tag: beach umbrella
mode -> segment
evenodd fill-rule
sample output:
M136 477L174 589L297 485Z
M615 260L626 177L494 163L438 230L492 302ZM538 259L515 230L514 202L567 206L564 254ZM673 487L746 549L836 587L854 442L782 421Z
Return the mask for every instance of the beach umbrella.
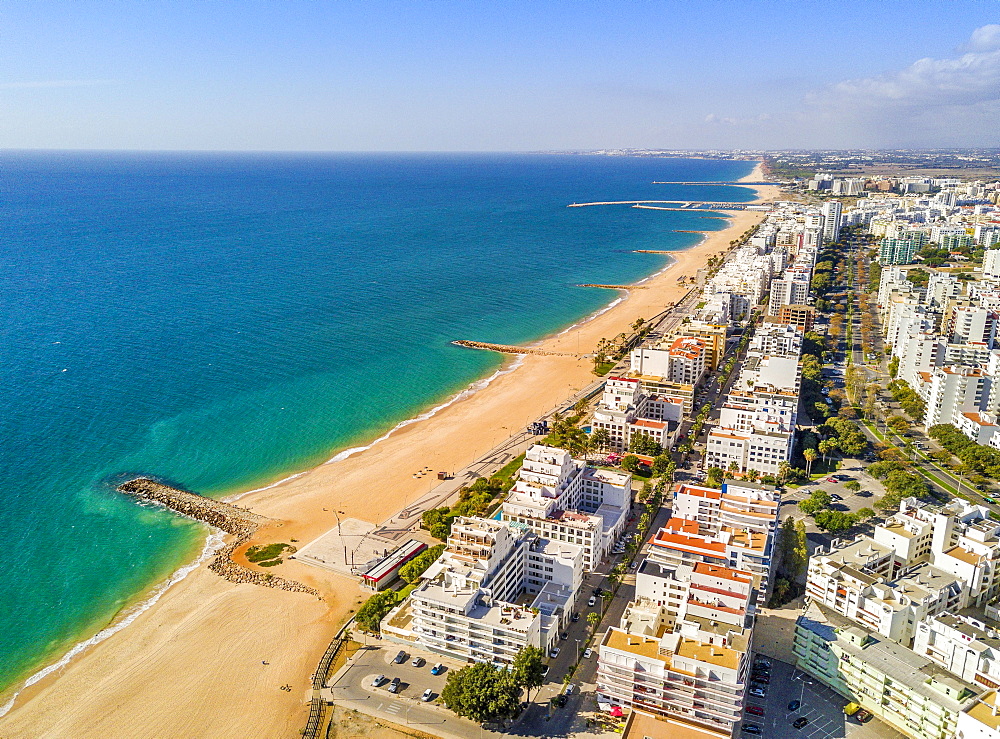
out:
M610 712L610 715L615 718L619 718L623 717L623 713L622 709L618 706L613 706Z

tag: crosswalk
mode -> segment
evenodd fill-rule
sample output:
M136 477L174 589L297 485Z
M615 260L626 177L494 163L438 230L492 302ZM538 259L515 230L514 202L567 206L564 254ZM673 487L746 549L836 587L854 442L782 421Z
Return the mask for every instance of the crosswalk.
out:
M399 701L395 701L384 709L387 712L393 714L397 714L405 708L405 704Z

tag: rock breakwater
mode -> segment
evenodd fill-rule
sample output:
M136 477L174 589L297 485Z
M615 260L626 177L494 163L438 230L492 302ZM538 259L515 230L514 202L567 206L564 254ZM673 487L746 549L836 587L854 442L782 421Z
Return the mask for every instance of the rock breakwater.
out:
M147 478L137 478L123 483L117 488L119 492L160 505L182 515L210 525L236 537L233 541L218 552L209 565L209 569L229 581L319 595L315 588L271 574L250 569L233 561L232 555L237 548L248 541L262 525L271 520L239 506L208 498L163 484Z
M574 353L538 349L518 346L497 344L466 340L455 340L450 343L463 347L493 351L501 353L523 355L529 354L534 355L563 356L581 356Z

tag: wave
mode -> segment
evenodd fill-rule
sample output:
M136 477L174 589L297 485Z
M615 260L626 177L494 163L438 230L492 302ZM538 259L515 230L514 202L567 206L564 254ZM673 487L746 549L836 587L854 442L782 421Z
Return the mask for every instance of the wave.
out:
M16 691L7 703L0 707L0 717L4 716L11 710L22 691L69 664L75 657L89 648L98 644L124 629L132 623L143 613L155 605L166 592L220 550L224 544L224 532L213 532L208 536L200 554L196 560L178 569L146 599L128 610L125 616L86 640L79 642L56 662L43 668L26 679L20 689Z

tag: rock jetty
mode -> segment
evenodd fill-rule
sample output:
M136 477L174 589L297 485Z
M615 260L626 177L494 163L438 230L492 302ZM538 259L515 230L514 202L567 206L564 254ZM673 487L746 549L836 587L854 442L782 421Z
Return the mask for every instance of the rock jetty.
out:
M508 354L524 354L558 356L580 356L579 354L568 352L551 351L519 346L497 344L465 340L455 340L450 343L463 347L493 351Z
M233 552L252 537L261 525L271 520L241 507L171 487L147 478L136 478L119 485L118 491L165 507L177 513L210 525L236 537L234 541L218 551L209 566L210 570L232 582L250 584L318 595L317 591L309 586L274 575L250 569L233 561L232 556Z
M634 285L597 284L593 284L589 283L587 284L579 284L578 287L601 288L608 289L625 290L648 289L648 286Z

